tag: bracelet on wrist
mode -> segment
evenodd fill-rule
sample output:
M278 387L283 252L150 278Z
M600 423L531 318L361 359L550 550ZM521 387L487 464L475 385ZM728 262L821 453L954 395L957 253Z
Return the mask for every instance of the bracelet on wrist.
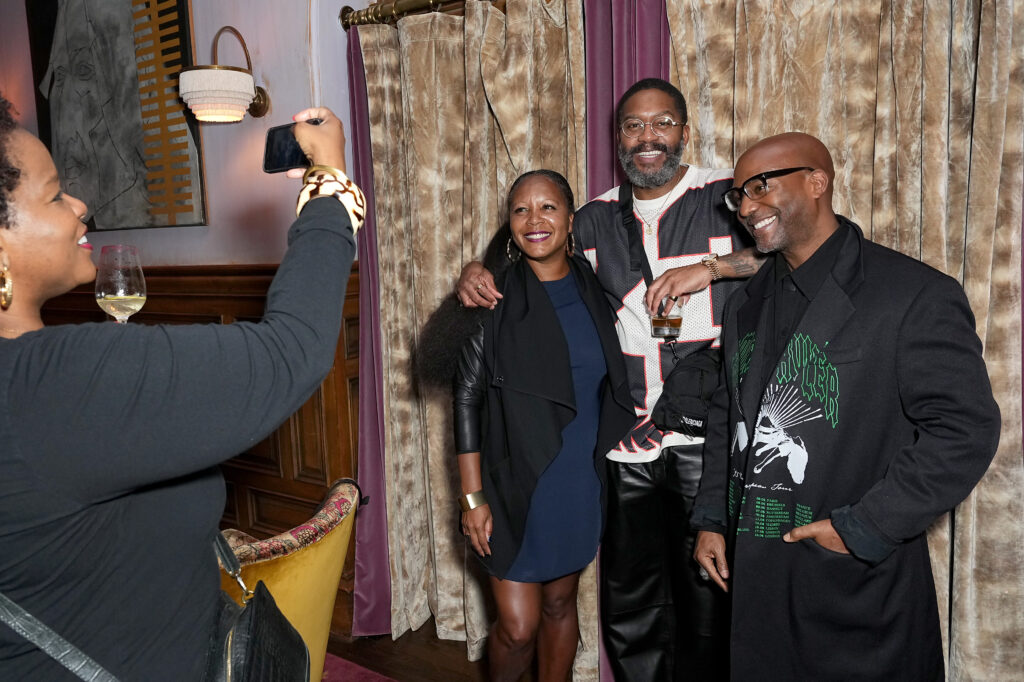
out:
M339 169L333 167L320 165L314 165L305 171L303 178L304 185L300 191L296 208L296 216L300 215L302 210L311 199L323 196L329 196L338 200L346 209L349 215L354 235L364 222L366 213L366 200L361 190Z
M713 253L701 259L701 263L710 271L712 277L711 281L716 281L722 278L722 274L718 264L718 254Z
M336 167L320 164L314 164L307 168L303 175L303 184L313 182L312 177L322 175L329 175L336 179L344 178L347 179L347 174Z
M482 490L473 492L464 495L459 498L459 504L462 511L465 512L469 511L477 507L488 504Z

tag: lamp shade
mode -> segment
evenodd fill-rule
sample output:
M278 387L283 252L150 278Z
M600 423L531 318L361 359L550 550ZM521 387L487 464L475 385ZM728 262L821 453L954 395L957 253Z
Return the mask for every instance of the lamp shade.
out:
M184 68L179 73L179 95L193 112L197 120L203 122L236 122L242 120L246 111L257 118L266 114L269 109L269 96L265 89L255 86L249 52L241 35L234 27L226 26L220 29L214 37L212 54L214 64ZM236 36L245 54L247 68L217 65L217 47L220 36L225 32L229 32Z
M198 120L205 122L234 122L242 120L247 109L256 95L254 79L250 72L241 68L218 66L214 65L183 68L179 76L179 95L191 109Z

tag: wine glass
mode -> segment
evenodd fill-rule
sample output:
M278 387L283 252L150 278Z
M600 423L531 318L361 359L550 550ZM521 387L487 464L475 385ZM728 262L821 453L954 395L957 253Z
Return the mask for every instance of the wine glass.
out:
M126 323L128 318L142 308L146 301L146 286L136 246L128 245L107 245L102 248L95 286L95 294L98 306L122 325Z

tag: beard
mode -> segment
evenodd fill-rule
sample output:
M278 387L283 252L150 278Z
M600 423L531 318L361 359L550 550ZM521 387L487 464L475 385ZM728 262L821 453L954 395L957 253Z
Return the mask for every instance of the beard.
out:
M755 247L758 252L762 254L769 254L781 250L787 246L784 235L777 235L770 239L766 236L758 240L758 235L751 230L751 236L755 243Z
M762 254L767 254L784 250L791 244L786 229L792 216L776 209L758 213L748 219L744 219L742 223L753 240L757 251ZM768 217L774 213L776 221L767 233L753 230L752 224Z
M681 164L682 142L673 149L664 144L657 142L642 143L630 148L626 147L620 143L618 147L618 155L621 166L630 182L635 187L650 189L660 187L668 183L675 175ZM644 151L655 151L665 152L666 156L662 166L659 170L648 173L641 171L636 165L633 158L634 154Z
M792 253L814 240L814 214L805 206L789 206L785 208L778 206L773 206L750 217L744 223L755 242L755 248L761 253L766 254L775 252ZM755 232L749 223L755 223L773 214L778 218L769 233Z

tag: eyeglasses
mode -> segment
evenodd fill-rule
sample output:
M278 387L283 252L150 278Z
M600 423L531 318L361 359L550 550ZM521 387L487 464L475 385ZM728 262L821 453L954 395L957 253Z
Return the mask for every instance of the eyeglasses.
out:
M630 138L638 138L643 134L645 127L649 126L653 133L663 137L667 135L672 128L683 124L677 122L669 116L660 116L649 122L645 122L637 118L630 118L626 119L621 123L620 128L622 134Z
M767 184L767 180L801 171L812 171L817 169L810 167L795 167L769 171L755 175L746 180L740 187L734 187L728 190L722 195L727 207L734 212L739 210L744 195L754 201L758 201L770 192L771 188Z

